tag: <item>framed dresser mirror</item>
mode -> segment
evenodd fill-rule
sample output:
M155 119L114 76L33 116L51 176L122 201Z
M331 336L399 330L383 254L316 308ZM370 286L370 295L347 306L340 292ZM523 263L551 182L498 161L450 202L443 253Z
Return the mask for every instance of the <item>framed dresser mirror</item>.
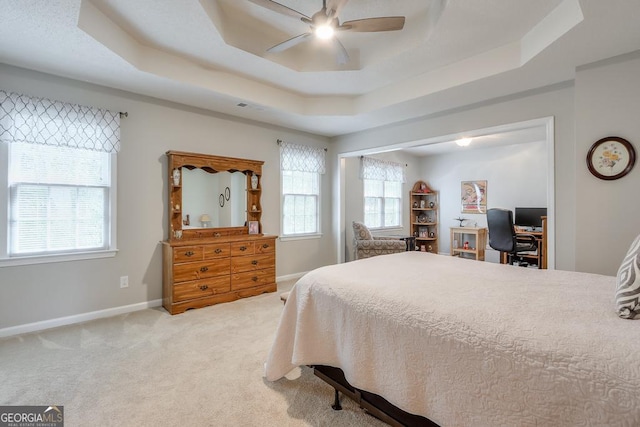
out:
M249 225L252 225L252 233L262 233L261 218L261 189L262 161L175 151L166 152L168 159L169 216L169 241L249 234Z

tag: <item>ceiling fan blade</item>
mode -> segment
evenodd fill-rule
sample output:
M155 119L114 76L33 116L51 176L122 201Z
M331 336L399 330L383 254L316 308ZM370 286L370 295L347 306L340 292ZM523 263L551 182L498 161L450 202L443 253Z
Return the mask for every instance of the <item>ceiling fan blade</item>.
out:
M313 33L307 32L294 37L276 45L268 49L267 52L271 52L276 53L281 52L294 46L306 40L306 38L310 37Z
M281 4L271 0L248 0L257 5L281 14L305 21L306 22L310 22L311 20L309 17L299 12Z
M342 65L346 64L349 60L349 56L343 44L335 37L333 37L334 45L337 51L336 56L337 64Z
M347 4L348 0L328 0L326 5L328 16L331 20L337 17L340 13L343 7Z
M368 18L357 20L348 21L341 24L336 30L352 32L371 32L394 31L403 29L405 21L405 17L401 16L395 17L386 17Z

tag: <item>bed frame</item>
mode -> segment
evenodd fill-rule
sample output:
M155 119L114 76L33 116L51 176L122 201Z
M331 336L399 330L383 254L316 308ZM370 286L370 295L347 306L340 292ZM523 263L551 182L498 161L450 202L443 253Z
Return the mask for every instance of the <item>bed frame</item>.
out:
M321 365L313 365L314 374L335 389L335 396L334 403L331 405L334 410L341 410L340 397L340 393L350 398L369 414L394 427L439 427L437 424L424 417L408 413L393 405L381 396L362 390L356 388L350 385L346 379L344 373L341 369L333 367Z

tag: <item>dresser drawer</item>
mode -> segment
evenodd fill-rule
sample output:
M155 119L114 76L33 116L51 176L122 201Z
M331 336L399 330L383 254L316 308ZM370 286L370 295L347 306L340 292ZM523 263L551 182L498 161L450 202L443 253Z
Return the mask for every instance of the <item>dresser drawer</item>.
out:
M267 269L233 274L231 276L231 289L235 290L270 284L275 282L275 268L271 268Z
M177 264L173 266L173 276L174 282L181 282L202 279L230 274L230 263L229 259L219 259L214 261L206 261Z
M264 241L259 241L255 242L255 253L258 254L266 254L275 253L275 240L262 240Z
M254 254L254 242L240 242L238 243L233 243L229 246L231 246L231 257L238 256L249 255Z
M204 246L203 251L204 249L204 259L227 258L230 256L230 247L229 243L223 243L219 244L216 244Z
M191 299L195 299L231 291L230 290L230 276L221 276L213 278L177 284L173 286L173 300L177 302Z
M198 261L203 259L203 246L184 246L182 247L178 247L173 249L173 253L174 263L186 262L191 261Z
M275 258L274 254L268 254L266 255L255 255L240 257L235 257L231 259L231 274L236 273L259 270L267 268L271 268L275 267Z

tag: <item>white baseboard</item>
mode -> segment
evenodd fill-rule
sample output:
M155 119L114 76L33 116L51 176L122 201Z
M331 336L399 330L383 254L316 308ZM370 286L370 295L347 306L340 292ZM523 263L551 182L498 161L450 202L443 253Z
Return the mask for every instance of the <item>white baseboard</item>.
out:
M300 272L302 273L297 273L281 276L280 276L276 278L276 282L285 281L289 280L298 279L307 273L308 272Z
M85 322L96 319L114 316L128 313L149 308L158 307L162 305L162 299L139 303L86 313L70 316L37 322L21 325L0 329L0 338L13 336L25 333L35 332L57 327ZM286 281L300 278L308 272L301 272L277 277L275 281Z
M80 323L96 319L119 315L150 308L158 307L162 305L162 300L159 299L150 301L107 309L43 321L21 325L0 329L0 338L12 336L20 334L34 332L57 327L62 326Z

